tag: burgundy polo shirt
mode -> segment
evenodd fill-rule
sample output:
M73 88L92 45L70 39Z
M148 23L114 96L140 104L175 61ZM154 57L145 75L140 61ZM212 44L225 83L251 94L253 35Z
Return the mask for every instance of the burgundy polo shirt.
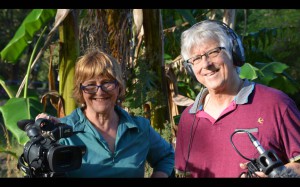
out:
M233 136L234 131L242 129L249 130L257 139L265 150L273 150L283 163L291 162L300 159L300 113L294 101L281 91L259 84L245 80L242 88L230 105L222 112L218 119L214 119L202 110L203 106L203 101L208 92L206 88L198 94L194 104L186 108L183 112L179 121L176 141L175 156L175 168L180 171L186 171L191 173L192 177L202 177L209 178L213 177L224 178L228 177L233 178L238 177L244 171L240 168L239 163L249 162L238 154L233 147L232 142L241 154L250 159L257 158L261 155L251 141L246 133L237 133Z

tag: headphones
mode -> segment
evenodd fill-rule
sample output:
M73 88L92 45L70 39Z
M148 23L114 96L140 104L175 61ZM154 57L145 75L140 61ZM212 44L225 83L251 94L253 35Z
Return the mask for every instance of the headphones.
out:
M245 62L245 58L244 49L241 41L238 35L227 25L221 21L213 20L205 20L203 21L202 21L193 25L192 27L198 26L203 23L207 22L211 22L219 24L224 30L228 35L228 36L232 38L233 47L232 49L233 63L234 65L239 67L243 66ZM194 75L192 64L189 63L185 60L183 63L184 66L188 74L194 78L196 81L195 73Z

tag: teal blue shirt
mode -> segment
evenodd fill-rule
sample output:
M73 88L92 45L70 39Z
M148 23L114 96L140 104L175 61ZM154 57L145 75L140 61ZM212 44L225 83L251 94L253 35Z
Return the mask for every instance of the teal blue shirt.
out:
M160 136L151 126L149 120L142 117L129 115L126 111L119 107L114 107L120 118L115 143L115 151L113 154L109 149L107 143L101 135L87 119L80 108L75 109L71 114L60 119L62 123L73 126L73 135L67 138L63 138L58 141L62 144L67 145L86 146L86 151L82 158L82 164L80 168L66 173L67 177L87 177L91 178L95 177L110 178L139 178L144 177L144 171L146 160L154 171L162 171L166 173L170 176L174 167L174 151L173 146Z

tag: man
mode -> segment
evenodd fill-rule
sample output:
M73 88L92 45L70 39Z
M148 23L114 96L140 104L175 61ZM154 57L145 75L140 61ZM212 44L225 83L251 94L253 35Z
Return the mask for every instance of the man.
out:
M298 162L300 158L300 113L293 100L284 93L280 91L239 77L240 68L245 62L244 50L241 41L235 32L222 22L210 20L206 20L198 23L181 34L181 52L187 72L194 77L205 87L197 96L194 103L185 109L181 116L178 126L175 154L175 169L185 177L227 178L242 177L275 177L270 175L270 171L258 164L263 170L248 172L247 162L253 163L265 151L274 150L274 156L278 156L278 167L284 164L296 175L300 175L300 166ZM261 145L258 151L257 144Z

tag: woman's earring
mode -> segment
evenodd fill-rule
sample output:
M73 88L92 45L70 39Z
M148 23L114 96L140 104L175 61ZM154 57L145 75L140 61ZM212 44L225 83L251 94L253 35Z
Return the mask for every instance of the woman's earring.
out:
M81 108L84 108L85 107L85 103L82 103L81 106Z

